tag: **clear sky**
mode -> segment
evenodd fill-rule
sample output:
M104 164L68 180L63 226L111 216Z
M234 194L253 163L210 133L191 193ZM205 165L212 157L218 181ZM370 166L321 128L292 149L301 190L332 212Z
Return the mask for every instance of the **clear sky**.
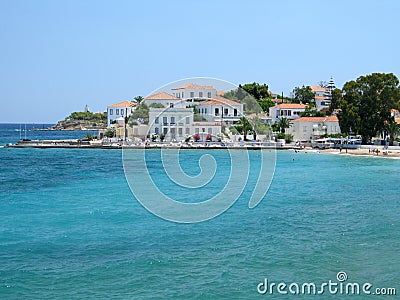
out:
M104 111L107 105L150 93L161 86L173 81L189 77L210 77L219 78L236 84L251 82L267 83L273 92L288 94L294 87L304 85L316 85L320 80L328 81L332 75L337 86L342 87L345 82L373 72L392 72L399 76L400 31L400 1L394 0L344 0L326 1L322 0L230 1L205 0L197 1L128 1L72 0L62 1L0 0L0 123L11 122L55 122L75 111L82 111L87 103L92 111Z

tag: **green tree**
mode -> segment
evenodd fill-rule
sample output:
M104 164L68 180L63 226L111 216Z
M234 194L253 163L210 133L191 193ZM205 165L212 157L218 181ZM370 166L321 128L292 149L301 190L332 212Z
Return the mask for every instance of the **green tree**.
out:
M286 128L290 128L292 125L291 121L289 119L285 118L280 118L277 123L278 127L280 131L280 132L284 134Z
M340 103L343 98L342 90L337 88L333 90L332 89L331 102L329 108L329 113L333 113L334 110L339 108L340 107Z
M134 101L138 104L139 104L145 99L141 96L136 96L135 98L134 96Z
M319 111L312 107L308 106L307 106L305 110L305 111L300 114L301 117L322 117L326 115L323 112Z
M246 113L252 113L264 111L265 112L269 112L269 107L274 106L274 102L272 101L269 93L267 84L261 84L255 82L249 83L242 85L240 83L238 89L232 90L225 93L224 96L226 98L237 101L244 104L244 109Z
M242 126L241 131L242 132L244 137L244 141L247 141L247 131L252 129L251 125L247 119L248 118L242 117L241 117L238 123L239 124Z
M116 128L114 127L110 127L110 129L109 127L105 133L105 136L109 138L112 138L116 136Z
M340 102L339 108L341 109L339 116L339 120L342 132L360 134L364 144L372 139L371 138L384 131L387 124L391 123L392 119L391 114L391 108L399 108L400 91L399 80L393 73L374 73L364 76L360 76L357 80L346 82L343 88L343 98Z
M315 95L312 91L310 86L304 86L304 85L300 88L301 87L296 87L293 91L294 95L293 102L298 103L304 103L302 104L309 103L314 103L315 99Z
M264 84L261 84L254 82L252 83L245 84L241 86L243 89L244 90L258 100L268 98L269 96L268 85Z
M276 104L269 98L265 98L261 99L257 101L260 106L264 112L269 112L269 108L274 106Z
M137 120L141 123L147 124L149 119L149 108L145 102L141 102L136 109L131 113L130 120L132 121Z
M394 138L398 135L400 134L400 125L395 122L397 121L392 120L392 121L386 124L385 129L386 132L389 137L389 145L392 146L393 146Z
M149 108L165 108L165 105L164 105L160 103L153 103L149 105Z

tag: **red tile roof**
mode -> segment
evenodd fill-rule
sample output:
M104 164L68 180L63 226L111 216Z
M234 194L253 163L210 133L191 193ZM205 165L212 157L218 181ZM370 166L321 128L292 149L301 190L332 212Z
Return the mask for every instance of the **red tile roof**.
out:
M241 103L228 99L218 96L213 97L215 98L211 98L208 100L206 100L200 103L199 106L212 105L224 105L222 104L229 105L241 105Z
M304 104L288 103L281 103L281 104L274 106L271 108L288 109L304 109L308 106Z
M323 92L327 91L327 89L323 87L319 86L310 86L311 90L314 92Z
M292 122L337 122L339 121L336 115L331 115L333 116L321 117L302 117L292 120Z
M110 105L108 106L111 107L135 107L137 104L131 101L127 100L128 101L125 101L118 103Z
M173 90L186 89L214 89L214 87L212 86L202 86L192 83L188 84L186 84L176 88L171 89Z
M146 97L145 100L180 100L180 99L176 97L165 92L158 92L160 93L153 94Z

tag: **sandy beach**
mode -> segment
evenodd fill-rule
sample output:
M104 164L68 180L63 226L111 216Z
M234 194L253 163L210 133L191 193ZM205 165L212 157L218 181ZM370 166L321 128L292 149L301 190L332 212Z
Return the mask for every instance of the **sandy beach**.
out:
M388 150L384 150L382 146L377 147L379 146L369 149L346 149L342 149L341 151L338 149L331 149L321 150L321 153L330 153L340 155L346 155L363 156L367 156L380 157L385 158L400 159L400 150L394 150L390 149ZM378 150L378 153L375 151Z

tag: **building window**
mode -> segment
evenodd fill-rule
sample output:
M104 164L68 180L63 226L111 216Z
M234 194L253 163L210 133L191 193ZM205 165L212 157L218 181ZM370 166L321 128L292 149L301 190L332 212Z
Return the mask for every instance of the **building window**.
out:
M207 108L204 108L204 113L207 114Z
M202 98L203 96L203 92L199 92L199 98Z
M164 136L168 134L168 128L163 128L163 132Z
M122 108L121 110L121 114L123 117L124 113L124 110Z
M188 135L190 134L190 128L185 128L185 134Z
M211 92L208 92L207 95L208 98L211 98Z
M219 116L219 108L215 108L215 116Z
M228 109L226 107L224 110L224 115L227 116L228 114Z
M182 128L178 128L178 136L182 136L183 134L183 129Z
M184 98L184 92L182 92L182 98Z
M212 128L208 128L208 134L212 134Z
M113 115L113 109L109 109L109 114L112 115Z
M190 98L194 98L194 92L190 92Z
M155 134L157 134L158 136L159 132L159 127L155 127Z
M175 117L171 117L170 120L171 125L174 125L175 123Z
M205 133L206 130L204 129L206 128L202 128L202 133Z
M307 132L307 126L303 126L303 132Z
M190 124L190 117L186 117L186 124Z
M163 124L164 126L168 126L168 124L167 117L163 117Z
M237 116L237 109L234 109L234 116Z
M159 124L159 117L156 117L155 120L155 124Z
M170 103L169 106L170 108L174 108L174 103Z
M119 115L119 109L116 109L116 115Z
M195 133L198 134L199 134L199 128L195 128Z

